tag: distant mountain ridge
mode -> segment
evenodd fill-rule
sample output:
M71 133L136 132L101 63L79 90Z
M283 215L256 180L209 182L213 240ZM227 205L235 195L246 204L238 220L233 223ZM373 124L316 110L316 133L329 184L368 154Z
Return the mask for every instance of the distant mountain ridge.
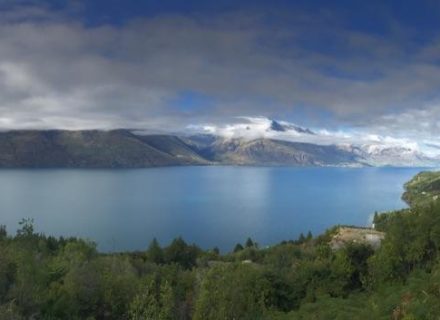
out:
M108 131L92 130L77 131L57 130L23 130L0 132L0 168L138 168L164 166L203 165L249 165L288 166L411 166L437 166L440 161L405 148L379 148L372 146L322 145L265 138L248 139L238 138L228 138L203 134L187 136L156 134L143 135L130 130L121 129ZM311 130L305 134L314 134Z
M289 123L279 122L275 120L271 120L270 128L269 129L273 131L284 132L289 131L287 130L292 130L299 133L302 133L314 135L315 133L311 130L307 128L303 128Z
M197 140L198 144L192 144L194 137L189 137L185 141L195 150L209 160L215 163L242 165L273 165L316 166L357 166L356 161L352 153L342 150L335 146L325 146L313 144L278 140L262 138L250 140L242 139L227 139L217 137L204 144Z
M142 136L136 135L127 130L100 131L96 130L78 131L49 130L47 131L12 131L0 133L0 167L13 167L45 168L49 167L100 168L127 168L161 166L207 164L207 162L189 149L177 137L169 136Z

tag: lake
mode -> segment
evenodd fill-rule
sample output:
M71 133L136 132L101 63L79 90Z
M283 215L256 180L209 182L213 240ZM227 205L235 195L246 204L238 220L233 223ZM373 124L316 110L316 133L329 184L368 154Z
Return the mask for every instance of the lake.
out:
M406 207L400 198L403 191L403 184L422 169L412 168L297 168L275 167L172 167L162 168L126 170L82 170L70 169L26 170L0 170L0 224L6 225L10 234L16 231L19 221L26 217L33 218L36 230L50 235L79 236L88 238L98 243L98 248L104 251L141 250L146 248L153 237L157 238L162 245L168 244L174 237L181 236L188 242L197 244L204 248L218 247L224 251L230 251L237 242L244 242L249 236L263 246L273 244L283 240L296 239L301 232L306 233L310 230L315 235L336 224L369 226L374 212Z

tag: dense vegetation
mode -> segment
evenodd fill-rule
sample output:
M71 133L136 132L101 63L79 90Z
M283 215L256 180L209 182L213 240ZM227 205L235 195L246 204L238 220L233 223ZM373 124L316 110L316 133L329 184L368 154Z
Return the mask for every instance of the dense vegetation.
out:
M440 194L440 172L425 171L418 174L415 177L405 184L405 192L403 195L403 199L412 206L421 206L429 204L433 200L437 200Z
M79 239L54 238L35 233L32 221L23 220L16 235L8 235L4 228L0 228L0 319L197 319L382 319L439 319L440 313L440 201L432 201L423 205L375 216L376 228L387 233L378 251L364 244L350 244L337 251L331 250L329 243L335 228L314 239L311 234L267 248L261 248L249 238L244 244L238 244L230 254L220 254L218 249L203 250L178 238L164 248L155 239L144 252L105 254L97 252L95 244Z

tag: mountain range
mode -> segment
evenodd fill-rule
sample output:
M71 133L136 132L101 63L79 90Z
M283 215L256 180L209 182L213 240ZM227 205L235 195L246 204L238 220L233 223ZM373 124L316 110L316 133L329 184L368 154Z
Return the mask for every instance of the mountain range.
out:
M343 144L323 145L274 139L262 137L257 138L225 137L209 134L184 134L180 135L158 134L142 134L133 130L120 129L111 131L91 130L72 131L64 130L21 130L0 132L0 168L136 168L166 166L199 165L253 165L276 166L348 166L352 167L365 166L436 166L440 163L439 159L430 157L416 151L403 147L388 147L373 145L365 145L359 146ZM297 127L286 128L282 123L274 122L270 129L275 131L295 130L303 134L314 135L314 131Z

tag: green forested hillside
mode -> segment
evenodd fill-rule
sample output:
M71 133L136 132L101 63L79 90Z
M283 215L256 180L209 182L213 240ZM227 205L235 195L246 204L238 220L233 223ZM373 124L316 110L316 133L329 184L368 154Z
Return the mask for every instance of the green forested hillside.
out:
M378 230L386 234L381 246L376 251L364 243L349 243L340 250L332 250L328 244L337 228L332 229L314 239L311 234L267 248L260 248L251 238L231 249L230 253L220 254L218 249L203 250L178 238L164 247L154 241L142 252L105 254L97 252L95 245L84 240L56 238L35 233L31 220L22 221L17 235L8 235L4 228L0 228L0 319L220 319L418 319L439 319L440 313L440 202L433 201L424 205L376 216L375 221Z
M0 168L55 168L137 168L158 166L207 164L207 162L196 155L188 148L182 147L183 143L176 137L169 136L161 141L160 136L152 136L147 140L143 140L141 136L136 135L127 130L98 131L100 130L77 131L55 130L41 131L24 130L18 131L0 132ZM161 142L161 147L157 148L157 140Z
M436 200L440 194L440 172L427 171L417 174L415 177L405 184L405 193L403 194L403 198L406 202L412 206L415 206L429 204L432 200Z

